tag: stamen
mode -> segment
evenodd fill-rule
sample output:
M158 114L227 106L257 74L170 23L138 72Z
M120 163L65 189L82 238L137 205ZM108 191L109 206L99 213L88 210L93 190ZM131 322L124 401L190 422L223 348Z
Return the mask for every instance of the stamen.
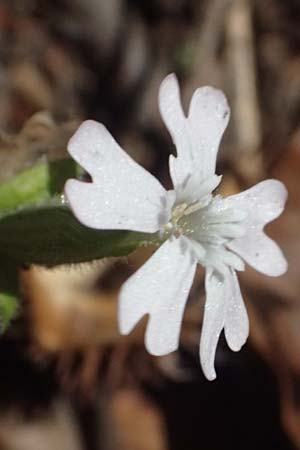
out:
M195 202L189 206L184 210L183 215L188 215L192 213L197 211L203 207L201 206L203 206L201 202Z
M186 203L183 203L178 205L173 209L172 213L172 217L171 221L178 222L180 219L184 214L184 212L188 206Z

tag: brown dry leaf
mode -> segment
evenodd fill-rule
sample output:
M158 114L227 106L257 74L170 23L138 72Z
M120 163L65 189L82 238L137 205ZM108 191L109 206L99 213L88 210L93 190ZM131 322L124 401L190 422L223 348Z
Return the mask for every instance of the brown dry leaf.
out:
M113 423L115 425L116 433L117 448L124 450L168 450L167 443L164 420L162 414L159 410L140 390L132 389L123 389L115 391L110 406L110 411Z
M43 349L53 352L72 350L87 349L97 345L113 343L120 338L117 329L116 294L105 294L89 292L86 288L86 280L82 283L84 276L78 268L67 267L50 269L35 266L22 273L22 281L24 293L30 304L33 337Z
M38 66L32 63L24 61L14 65L9 68L9 76L15 90L21 96L30 104L39 109L51 109L53 105L53 100L52 89L49 82L38 68Z
M21 283L24 295L29 303L31 328L34 340L46 351L57 352L69 350L87 350L96 346L104 346L118 344L143 343L143 338L146 320L142 321L128 337L120 336L117 325L117 301L119 289L123 281L122 267L115 267L116 258L112 258L93 263L57 267L50 269L38 266L32 266L27 270L21 271ZM132 272L141 265L154 249L143 249L131 256L126 264ZM105 277L112 277L112 286L108 289L94 288L94 284Z
M52 160L67 157L67 145L68 141L76 129L79 123L78 121L70 121L60 125L56 123L50 113L46 112L38 112L27 121L18 135L12 136L2 134L0 137L0 182L4 181L23 169L28 168L46 158Z
M1 449L10 450L82 450L81 440L74 415L70 407L66 401L60 399L52 406L48 412L40 416L29 421L14 411L10 413L1 415L0 422L0 441Z

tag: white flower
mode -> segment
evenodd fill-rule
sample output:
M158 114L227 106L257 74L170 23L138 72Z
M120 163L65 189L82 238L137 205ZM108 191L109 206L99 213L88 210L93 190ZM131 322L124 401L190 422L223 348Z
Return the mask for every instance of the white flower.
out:
M212 196L212 191L219 185L221 178L215 174L217 150L229 118L229 107L222 92L210 87L198 88L191 99L188 116L184 115L180 100L179 86L175 75L168 75L161 85L159 95L160 112L176 147L178 157L170 156L169 164L174 190L166 191L157 179L136 163L123 151L104 126L93 121L85 121L71 139L68 147L71 156L92 175L92 184L69 179L64 190L75 215L86 226L98 229L113 229L132 230L151 233L158 232L164 242L154 254L122 287L119 300L119 325L121 333L128 334L145 314L150 314L144 341L149 352L155 355L164 355L177 349L184 309L198 263L206 268L205 286L206 300L200 347L200 357L203 370L208 379L215 379L214 358L219 337L223 328L229 347L237 352L246 341L249 329L247 314L241 294L236 272L244 269L244 261L259 271L270 276L279 276L287 270L287 263L277 244L263 233L264 226L282 213L287 195L284 185L276 180L266 180L239 194L224 198L219 195Z

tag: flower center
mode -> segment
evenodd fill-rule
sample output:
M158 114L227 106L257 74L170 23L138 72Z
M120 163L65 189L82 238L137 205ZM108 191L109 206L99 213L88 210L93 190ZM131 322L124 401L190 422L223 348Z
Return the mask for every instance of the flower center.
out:
M220 246L233 239L244 235L246 231L245 222L245 212L229 208L220 196L215 196L207 203L203 203L199 201L190 204L186 203L180 203L173 208L171 218L164 228L164 235L168 238L171 234L178 238L181 234L189 237L203 244L211 244L215 246Z
M177 205L173 208L172 213L171 220L165 225L164 229L164 233L168 235L172 234L178 237L183 234L188 234L190 230L186 226L186 221L184 221L184 217L185 217L192 213L197 211L204 206L200 202L195 202L191 204L183 203Z

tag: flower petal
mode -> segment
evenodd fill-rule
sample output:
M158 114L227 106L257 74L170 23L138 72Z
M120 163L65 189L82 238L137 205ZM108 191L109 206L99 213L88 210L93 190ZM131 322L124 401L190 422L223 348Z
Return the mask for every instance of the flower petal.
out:
M256 225L260 230L265 225L278 217L283 211L287 198L288 193L283 183L278 180L273 179L269 179L261 182L252 187L251 188L240 193L223 199L224 205L239 210L243 210L248 213L247 221L250 226Z
M66 183L65 192L74 213L80 222L90 227L98 229L118 229L148 232L155 232L168 222L171 212L171 206L167 193L157 179L131 159L129 155L125 153L102 124L90 120L83 123L69 142L68 149L72 157L89 172L93 179L93 183L86 183L75 180L70 180Z
M196 261L192 256L185 238L180 237L177 239L173 238L166 241L156 252L122 287L119 300L119 327L122 334L128 334L144 315L149 314L150 316L147 327L145 341L148 351L154 355L162 355L172 352L178 348L181 324L185 305L194 276L196 267Z
M180 157L188 160L189 152L189 142L187 132L187 121L181 105L180 90L177 78L175 74L170 74L161 83L159 91L159 109L164 122L168 130L177 149L178 156L180 152Z
M215 188L219 183L219 179L215 177L216 157L220 141L229 119L229 108L225 97L222 92L211 87L206 87L196 90L191 101L188 119L184 114L181 103L179 86L175 74L170 74L161 84L159 96L159 106L162 117L170 133L177 150L177 157L171 155L169 160L170 172L174 187L178 191L183 191L182 194L189 200L197 195L196 188L204 183L209 183ZM198 198L203 194L199 191Z
M230 272L231 276L228 276L228 282L230 286L228 293L231 293L227 296L226 317L224 329L227 342L231 350L235 351L239 351L246 341L249 334L249 322L247 313L241 293L238 279L235 271L231 270Z
M207 269L205 280L206 298L201 336L200 345L200 359L203 372L208 380L212 380L216 378L216 374L214 364L216 349L220 335L225 323L226 315L226 298L225 277L211 269Z
M207 379L212 380L216 378L216 374L214 364L216 350L220 335L224 327L226 339L230 348L234 351L239 351L244 344L249 334L249 325L248 318L244 303L241 294L238 280L234 270L227 269L221 274L212 269L208 269L206 273L205 283L206 293L206 299L200 344L200 360L203 371Z
M246 236L241 238L235 239L228 244L227 245L228 248L236 253L240 256L251 266L258 271L267 275L276 277L285 273L288 267L287 262L281 250L277 244L262 231L258 230L254 230L249 232L248 232Z
M245 211L247 216L243 223L246 228L246 234L242 237L238 237L227 244L228 248L235 252L240 256L250 265L257 270L269 276L279 276L286 272L287 268L287 262L283 254L278 245L263 232L263 229L266 224L276 218L282 213L287 197L287 191L283 183L277 180L270 179L261 182L249 189L236 195L223 199L224 204L239 211Z
M225 95L221 91L209 86L205 86L197 89L193 95L190 105L188 117L189 130L191 135L192 150L193 160L197 167L201 167L202 172L201 179L204 179L215 174L217 152L221 139L229 121L230 111Z

